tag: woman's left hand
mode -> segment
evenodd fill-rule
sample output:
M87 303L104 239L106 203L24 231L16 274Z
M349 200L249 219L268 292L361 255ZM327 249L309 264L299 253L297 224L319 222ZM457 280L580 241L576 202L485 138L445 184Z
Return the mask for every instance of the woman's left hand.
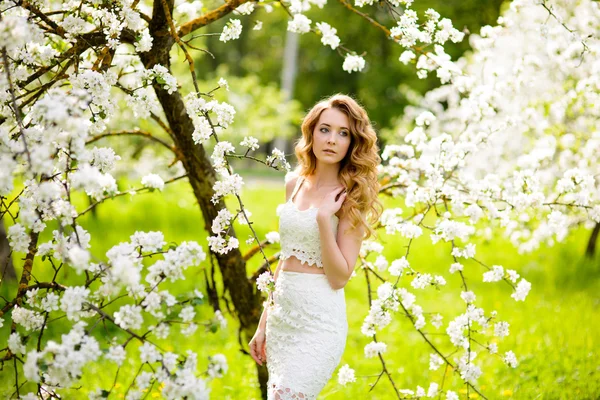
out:
M341 207L346 197L347 193L346 188L337 188L332 191L325 196L323 202L319 208L318 215L322 217L330 217L336 213Z

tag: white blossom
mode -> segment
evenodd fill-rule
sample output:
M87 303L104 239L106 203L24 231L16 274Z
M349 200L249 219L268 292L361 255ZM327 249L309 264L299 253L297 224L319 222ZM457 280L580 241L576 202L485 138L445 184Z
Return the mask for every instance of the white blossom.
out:
M89 261L90 261L90 256L89 252L76 245L68 250L68 258L71 265L80 275L82 271L88 269Z
M424 126L430 125L434 120L435 122L436 118L430 111L424 111L416 118L415 123L419 126Z
M25 345L23 345L21 336L20 336L18 332L14 332L10 334L8 341L8 347L10 351L11 352L15 354L24 354L26 353L26 349Z
M164 239L164 234L159 231L153 231L147 232L137 231L132 235L130 236L131 244L135 246L141 246L143 251L148 252L155 252L161 250L166 243Z
M251 2L247 2L239 6L234 10L233 9L233 14L240 15L248 15L252 13L254 11L255 7L255 3Z
M345 386L347 384L356 381L355 372L352 368L350 368L348 364L343 365L338 371L338 383Z
M264 271L266 272L261 273L257 279L256 282L258 289L263 292L267 292L273 288L275 284L275 281L273 275L268 271Z
M222 329L226 328L227 326L227 321L220 310L216 310L215 313L215 318L219 324Z
M60 309L66 313L68 319L77 321L82 317L81 313L83 306L84 302L86 302L90 293L89 289L82 286L77 286L73 287L67 287L63 294L61 300Z
M459 400L459 397L457 393L451 390L447 390L446 393L446 400Z
M164 182L163 180L159 175L155 174L149 174L143 177L141 182L144 187L153 189L157 189L162 191L164 187Z
M40 306L44 311L48 312L55 311L59 309L59 297L56 293L48 291L45 297L42 298Z
M511 294L511 298L512 297L517 301L524 301L528 294L531 288L531 283L526 280L523 278L521 278L514 293Z
M406 65L412 60L416 57L413 51L407 50L403 52L399 58L399 61Z
M228 368L227 360L224 355L219 353L220 354L214 354L213 356L209 356L208 375L213 378L218 378L222 377L227 372Z
M359 72L363 70L365 66L365 61L363 57L356 55L347 55L344 60L343 67L342 67L344 71L346 71L350 73L355 71Z
M303 34L310 31L310 25L312 21L304 15L297 13L299 14L294 14L293 19L288 21L287 31Z
M106 358L111 361L116 363L118 366L122 365L122 364L126 357L126 353L124 348L120 345L116 345L110 347L108 352L105 355Z
M241 35L242 29L241 21L238 19L231 19L224 28L219 38L220 41L226 42L230 40L238 39Z
M181 331L181 333L185 336L189 336L193 334L197 329L198 328L197 324L193 323L190 323L186 326L182 326Z
M280 237L279 232L273 231L269 232L265 235L266 240L270 243L277 243L280 241Z
M437 383L433 382L431 382L426 395L428 397L433 397L437 395L439 386Z
M462 291L460 297L467 303L471 303L475 301L476 297L476 295L471 291Z
M323 45L329 45L332 49L336 49L340 43L340 38L336 35L337 29L332 27L328 24L324 22L316 22L317 29L321 32L321 41Z
M152 373L146 371L142 371L137 377L135 381L137 386L139 390L145 390L149 386L151 381L154 377Z
M145 342L139 347L140 353L140 361L143 363L153 363L161 360L162 356L159 350L152 344L147 341L143 341Z
M153 39L148 29L143 29L141 32L141 36L139 40L134 43L135 50L141 53L150 51L152 49Z
M452 274L458 271L462 271L463 269L463 265L460 263L452 263L449 270L451 274Z
M502 338L509 335L509 323L505 321L497 322L494 326L494 336L496 336L500 338Z
M185 306L187 307L183 307L181 311L180 310L179 318L181 318L183 322L191 322L195 316L194 306Z
M504 356L503 361L508 365L513 368L517 368L516 367L518 363L515 354L512 352L514 351L507 351Z
M393 260L388 270L392 276L402 276L403 272L405 269L410 267L410 265L408 261L405 256L403 256L399 259Z
M443 359L437 354L436 353L432 353L430 354L429 365L429 369L432 370L436 370L445 363Z
M273 148L272 154L267 157L266 161L267 165L271 166L275 168L283 167L287 172L291 169L290 165L287 161L283 152L277 148Z
M488 271L483 274L483 281L486 282L494 282L502 280L504 275L504 270L502 266L498 265L492 265L492 270Z
M364 349L365 357L370 358L374 357L385 352L387 348L387 345L383 342L376 342L374 341L366 345Z
M143 318L141 314L141 306L126 304L119 309L114 315L115 323L123 329L140 329L143 322Z
M245 136L244 139L240 144L245 147L247 147L252 151L257 150L259 147L258 143L258 139L255 138L251 136Z
M13 251L20 252L27 252L30 241L30 238L25 229L22 225L18 224L14 224L8 228L7 233L7 237L9 241L9 245L12 247Z

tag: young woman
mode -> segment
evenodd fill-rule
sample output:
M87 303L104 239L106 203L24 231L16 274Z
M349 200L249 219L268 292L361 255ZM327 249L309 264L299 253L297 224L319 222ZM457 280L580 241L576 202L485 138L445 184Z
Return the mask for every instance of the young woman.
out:
M263 311L257 331L249 344L252 357L261 365L266 361L269 374L268 398L276 400L291 399L314 399L328 382L339 363L345 347L348 327L347 323L344 287L352 274L358 257L362 241L374 233L371 225L379 219L382 207L377 197L379 189L377 167L380 163L376 134L364 109L348 95L337 94L316 104L305 117L301 126L302 136L294 149L299 163L297 169L286 177L286 202L277 207L281 248L280 260L275 272L276 289L273 295L275 306Z

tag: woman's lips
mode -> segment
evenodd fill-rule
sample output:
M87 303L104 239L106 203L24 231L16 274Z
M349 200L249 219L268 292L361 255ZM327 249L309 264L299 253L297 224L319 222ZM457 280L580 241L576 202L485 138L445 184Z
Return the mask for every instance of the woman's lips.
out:
M335 154L335 152L331 150L324 150L325 153L334 154Z

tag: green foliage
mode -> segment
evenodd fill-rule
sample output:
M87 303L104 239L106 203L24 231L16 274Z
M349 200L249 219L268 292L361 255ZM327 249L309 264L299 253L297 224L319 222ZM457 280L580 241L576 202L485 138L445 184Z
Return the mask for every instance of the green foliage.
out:
M335 28L343 46L360 54L365 53L367 64L363 72L350 74L342 70L343 58L338 51L322 44L320 37L311 32L300 36L296 80L293 97L301 102L303 109L308 109L318 100L337 92L356 95L366 108L377 129L391 125L394 118L401 114L408 101L400 88L404 83L421 94L439 85L439 79L433 75L422 81L416 77L414 65L405 66L397 60L404 49L387 38L384 32L356 14L351 12L339 2L329 2L322 10L315 6L305 15L312 20L311 28L316 29L316 22L327 22ZM234 15L212 24L203 29L204 34L213 34L195 40L199 47L210 51L214 58L203 52L195 52L197 69L207 72L206 78L219 76L215 71L219 64L228 64L232 75L242 76L255 75L263 85L274 81L279 85L282 71L288 15L277 3L273 3L274 10L269 14L260 6L250 16ZM482 26L495 23L503 0L464 0L458 1L418 0L411 7L422 17L427 8L433 8L439 12L442 18L450 18L457 29L477 33ZM219 35L227 21L233 18L240 18L243 28L240 38L225 44L219 41ZM388 27L394 26L395 22L382 5L357 8L373 17L378 22ZM468 35L462 43L456 44L449 42L445 45L447 52L455 59L469 49ZM263 22L263 30L251 30L257 20ZM401 8L395 11L401 13Z
M469 289L477 294L476 304L487 311L498 310L498 319L510 322L510 335L498 342L499 354L513 349L519 362L517 369L506 367L498 357L479 352L478 360L484 372L477 386L489 399L595 399L600 393L600 370L598 366L598 340L600 333L598 304L600 291L599 272L600 256L593 261L584 261L583 254L589 232L580 229L564 243L526 255L520 255L500 236L477 242L477 255L489 265L496 264L515 269L533 284L526 302L516 302L510 297L511 289L506 283L482 283L483 267L473 262L464 262ZM120 197L99 207L96 217L89 213L81 223L92 234L92 252L101 260L110 247L129 238L136 230L163 230L166 241L196 240L206 248L206 234L200 213L187 184L181 182L166 187L162 196L140 194L133 197ZM208 356L218 353L226 354L230 370L211 384L211 397L217 399L260 399L253 360L241 352L237 338L237 323L221 304L229 325L224 330L216 325L211 307L193 298L198 320L210 322L206 328L201 327L190 337L181 336L177 324L172 327L172 336L165 340L156 340L157 344L169 351L190 348L199 353L199 371L207 370ZM347 363L356 370L357 382L341 387L335 374L319 397L325 399L393 399L391 384L383 377L371 393L366 392L380 370L379 359L364 359L363 348L371 339L359 333L362 321L367 312L364 275L358 271L345 288L349 325L347 344L340 366ZM398 388L427 387L431 381L440 383L443 371L428 371L429 348L405 317L398 316L376 337L389 345L385 360ZM418 291L411 288L408 279L402 278L401 285L414 292L426 312L441 312L445 324L465 307L456 289L460 284L458 276L446 274L451 262L449 247L442 244L432 245L427 235L413 243L409 259L412 266L422 271L444 274L449 283L441 292L433 289ZM261 189L249 182L243 194L244 202L253 213L254 227L262 240L267 232L279 229L274 207L285 201L282 175L268 183L261 178ZM112 363L102 359L84 369L82 389L68 391L68 398L87 398L87 393L99 387L106 389L111 388L117 367ZM190 298L195 288L205 293L203 269L189 268L184 281L165 284L174 293L190 293L184 298ZM111 395L121 399L140 363L125 361L119 373L116 386ZM384 253L390 261L403 254L405 243L383 235ZM428 324L425 330L432 333L432 341L446 354L452 353L443 329L437 330ZM110 322L97 324L93 332L109 339L116 335L122 344L124 337ZM0 393L0 397L7 397L13 390L12 366L5 365ZM33 272L37 280L47 280L54 271L37 258ZM53 323L44 337L43 347L47 340L59 340L63 331L59 323ZM460 389L460 377L447 374L444 386L460 390L463 398L467 389ZM244 253L247 249L244 240L250 233L249 227L236 225L236 231ZM0 294L9 299L16 291L16 285L5 282L0 288ZM68 284L76 280L74 270L64 269L59 276L60 281ZM128 347L128 359L139 360L136 341ZM257 254L248 265L249 276L257 268L262 259ZM10 323L0 329L0 337L8 338ZM155 384L149 398L161 397ZM399 205L400 199L385 200L386 205ZM236 209L233 199L227 199L231 212ZM266 248L268 257L276 252L278 248ZM26 384L22 390L36 390L34 385ZM79 205L86 200L82 197L73 201ZM15 257L18 274L22 263Z

